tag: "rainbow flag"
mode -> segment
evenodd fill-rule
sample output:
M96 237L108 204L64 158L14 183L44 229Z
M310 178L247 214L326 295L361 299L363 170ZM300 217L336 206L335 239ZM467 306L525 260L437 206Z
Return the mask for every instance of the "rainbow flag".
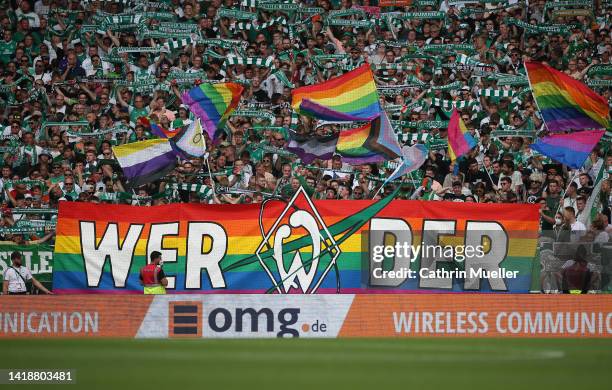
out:
M605 130L594 130L590 131L584 131L566 134L556 134L541 138L529 146L534 150L572 168L577 169L581 168L591 152L605 133Z
M467 128L461 118L458 111L455 107L449 120L448 131L448 150L451 161L454 161L458 158L467 153L474 147L477 145L477 141L473 137L468 131Z
M113 147L112 150L124 173L130 186L134 187L154 181L164 176L173 170L177 164L176 155L168 139L160 138L130 143L123 145Z
M340 76L319 84L298 88L292 91L292 106L295 111L301 114L329 121L360 121L371 120L377 117L382 111L372 72L369 63L364 65Z
M398 143L390 123L386 114L382 113L381 115L372 121L360 127L348 130L341 131L336 146L336 153L342 156L344 161L356 164L378 162L388 160L392 160L402 155L401 147Z
M607 101L579 81L544 64L532 62L526 62L525 64L534 97L548 129L555 132L570 130L603 129L609 127L609 109Z
M203 83L183 93L182 98L183 103L189 106L191 111L201 120L203 126L209 135L211 139L215 138L216 129L223 128L228 118L238 105L242 93L244 89L242 85L235 83L219 83L217 84Z
M169 139L174 137L178 132L176 129L172 130L163 128L155 123L151 123L150 127L151 131L151 133L161 138L167 138Z
M149 128L152 134L160 138L171 138L177 134L178 130L165 129L153 122L151 122L149 118L143 116L138 119L138 123L144 126Z

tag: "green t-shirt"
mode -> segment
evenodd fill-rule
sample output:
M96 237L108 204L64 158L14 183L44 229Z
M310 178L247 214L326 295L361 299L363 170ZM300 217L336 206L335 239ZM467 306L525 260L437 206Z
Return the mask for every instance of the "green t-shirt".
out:
M13 40L17 42L22 42L24 39L26 35L24 32L23 32L18 31L13 34Z
M300 52L294 49L287 49L289 50L281 51L278 56L279 60L287 62L292 61L295 61L296 56L297 56ZM291 58L293 55L293 60Z
M12 41L7 42L4 40L0 41L0 61L5 64L7 64L11 59L14 55L16 49L17 43L18 42L14 39L10 40Z
M553 198L549 196L546 199L546 203L549 210L544 212L546 215L552 218L554 218L557 210L558 209L561 198L560 196ZM545 230L552 230L554 226L545 220L542 220L542 229Z
M263 158L266 152L259 146L267 145L267 143L250 143L246 145L246 150L249 151L252 160L258 162L262 161Z
M140 108L141 109L131 106L129 106L129 110L130 122L135 123L136 123L139 117L144 117L148 116L150 110L146 107Z
M64 181L64 175L60 175L62 176L52 177L49 178L49 179L52 184L56 184Z
M320 55L324 54L324 51L318 48L313 48L315 55ZM303 50L298 53L301 54L305 57L308 58L309 56L308 48Z
M39 46L44 40L44 35L37 31L31 31L30 34L33 38L35 47L39 47Z

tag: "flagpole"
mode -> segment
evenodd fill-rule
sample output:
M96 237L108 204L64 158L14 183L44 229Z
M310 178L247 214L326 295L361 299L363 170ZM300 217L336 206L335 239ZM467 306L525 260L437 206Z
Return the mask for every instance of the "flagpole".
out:
M384 182L379 188L372 198L373 199L377 196L384 187Z
M489 178L491 182L492 186L497 186L496 182L495 184L494 182L491 175L490 174L486 166L485 167L483 162L483 167Z
M374 199L380 192L384 187L386 184L388 179L392 177L401 167L404 163L403 161L402 161L390 176L387 177L383 182L377 191L374 195L372 199Z
M413 171L411 171L410 173L409 171L410 180L412 181L412 185L414 189L412 193L411 192L411 196L413 196L415 191L417 190L417 187L415 182L418 181L412 176Z
M533 99L538 111L539 111L542 117L542 120L548 132L550 134L550 130L547 125L546 121L538 104L536 96L534 94L534 90L531 83L527 67L525 63L525 61L523 61L523 66L525 70L527 77L528 82L531 92Z
M215 192L214 183L214 182L211 169L209 162L209 155L210 155L207 151L206 139L204 136L204 130L200 124L200 128L202 129L201 138L202 136L202 142L204 150L204 154L203 156L207 166L211 184L211 189L213 190L213 194ZM199 117L197 120L200 121Z

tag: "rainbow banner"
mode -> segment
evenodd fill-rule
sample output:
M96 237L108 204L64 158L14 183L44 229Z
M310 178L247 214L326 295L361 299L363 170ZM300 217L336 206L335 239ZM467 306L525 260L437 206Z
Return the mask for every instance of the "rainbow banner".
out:
M539 223L538 205L473 204L391 200L391 196L378 201L311 201L301 187L289 202L271 201L263 205L210 205L190 204L143 207L120 205L98 205L60 202L54 258L53 283L55 293L97 293L142 294L138 273L152 251L162 251L163 267L169 283L169 293L403 293L423 290L439 292L486 291L523 293L529 291L532 266L536 252ZM389 245L388 236L396 237Z
M222 128L229 117L238 105L242 93L244 89L242 85L235 83L219 83L217 84L203 83L185 92L181 97L184 104L188 105L191 111L197 117L201 119L203 126L209 135L211 139L214 139L217 128Z
M601 96L597 94L581 82L566 74L544 64L532 62L526 62L525 64L534 97L548 129L554 132L571 130L604 129L610 126L608 102Z
M298 113L329 121L369 121L379 116L382 111L380 105L377 91L372 72L369 64L365 64L340 76L319 84L297 88L292 91L292 107Z
M448 130L448 146L449 156L452 162L453 161L469 152L473 148L477 145L476 141L468 131L456 107L453 111L449 121Z

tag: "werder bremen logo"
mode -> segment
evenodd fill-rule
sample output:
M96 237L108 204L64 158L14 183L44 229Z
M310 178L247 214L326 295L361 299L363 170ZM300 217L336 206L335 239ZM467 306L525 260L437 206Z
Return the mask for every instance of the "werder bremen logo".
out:
M267 232L262 232L263 239L255 253L260 263L272 281L275 289L280 293L291 293L297 290L303 293L315 293L325 279L341 253L339 246L304 189L300 187L271 227ZM306 241L303 245L294 250L287 250L286 245L296 240ZM272 250L272 256L262 257L262 252ZM260 220L260 227L264 222Z
M267 230L263 222L264 202L260 211L260 229L263 238L255 253L221 267L223 272L243 269L257 263L261 264L272 282L272 286L266 293L290 293L294 292L315 293L325 280L332 268L338 269L336 262L339 261L340 251L339 246L356 233L373 217L388 205L399 191L399 186L394 193L378 201L355 213L348 215L328 227L324 222L303 188L299 189L276 219L274 224ZM336 292L341 293L340 271L337 271Z

